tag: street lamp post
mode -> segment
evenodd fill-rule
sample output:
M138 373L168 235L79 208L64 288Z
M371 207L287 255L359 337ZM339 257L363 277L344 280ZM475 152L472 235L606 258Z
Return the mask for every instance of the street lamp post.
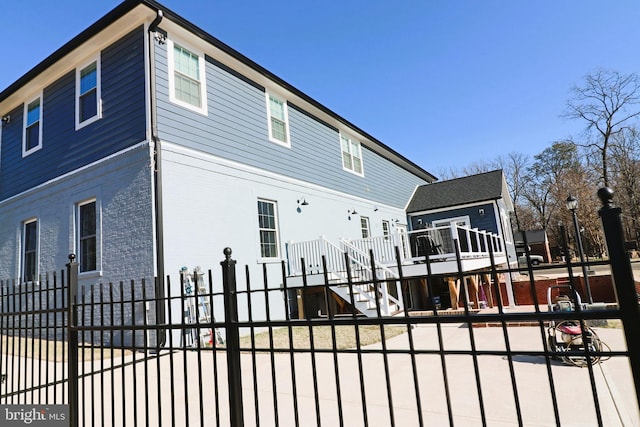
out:
M572 214L576 238L582 269L588 301L591 305L593 303L588 276L587 268L585 262L584 254L578 221L576 213L578 206L578 200L570 195L566 200L566 207Z

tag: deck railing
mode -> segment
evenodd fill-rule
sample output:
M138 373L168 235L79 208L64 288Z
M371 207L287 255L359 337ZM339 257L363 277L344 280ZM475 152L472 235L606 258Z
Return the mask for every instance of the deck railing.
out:
M452 224L448 226L442 226L422 229L408 232L411 249L411 255L409 261L413 262L428 256L430 260L435 261L454 258L456 253L456 243L462 258L470 258L489 257L490 247L495 255L504 255L505 249L503 238L495 233Z
M340 247L333 244L322 235L318 239L309 241L299 242L288 242L286 246L287 248L288 268L290 276L297 276L302 275L304 270L308 274L313 274L323 272L323 257L325 258L327 271L332 272L343 278L347 277L343 274L346 270L344 255L344 251Z
M472 258L489 257L490 247L496 256L505 255L505 245L502 237L494 233L458 225L448 225L386 235L361 239L340 239L342 247L335 245L323 236L315 240L300 242L287 242L287 252L290 277L302 275L302 259L304 259L307 274L320 272L322 268L322 256L326 258L327 270L343 278L345 270L344 252L349 253L352 263L366 266L370 264L369 256L372 252L376 264L382 268L396 265L398 261L396 257L396 248L398 248L401 264L407 264L422 260L427 255L431 261L437 261L456 258L456 243L462 258Z

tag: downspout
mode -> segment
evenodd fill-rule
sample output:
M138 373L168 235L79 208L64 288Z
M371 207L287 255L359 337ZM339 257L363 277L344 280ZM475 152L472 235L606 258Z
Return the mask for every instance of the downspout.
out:
M165 296L164 287L165 282L164 259L163 228L162 191L161 150L161 142L158 136L157 120L156 81L155 75L156 71L154 39L160 43L164 44L164 37L157 34L157 28L163 18L163 11L158 9L156 17L149 26L149 53L150 115L151 137L153 144L153 163L155 224L156 252L156 272L157 276L156 285L156 324L166 324L166 316L164 300ZM158 349L166 344L166 329L158 329L157 343Z

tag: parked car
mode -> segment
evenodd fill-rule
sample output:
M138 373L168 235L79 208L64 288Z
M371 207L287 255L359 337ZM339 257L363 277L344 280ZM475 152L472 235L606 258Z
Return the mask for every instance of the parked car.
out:
M544 258L542 256L535 254L530 254L529 256L529 260L531 264L531 265L535 266L540 264L544 262ZM521 254L518 258L518 263L521 265L527 265L527 261L526 256L525 254Z

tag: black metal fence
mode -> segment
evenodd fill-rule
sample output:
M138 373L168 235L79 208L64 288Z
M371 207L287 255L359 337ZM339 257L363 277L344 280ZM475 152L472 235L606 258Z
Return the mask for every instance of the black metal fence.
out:
M496 306L478 311L465 286L461 286L461 309L409 311L393 317L364 317L335 308L328 276L321 286L312 286L304 279L295 288L283 265L277 266L280 279L274 284L266 264L258 278L247 266L239 272L228 248L221 264L222 282L215 281L212 271L183 271L161 283L135 282L97 285L86 289L78 289L78 266L72 258L65 271L30 283L0 282L0 405L27 404L69 404L70 426L140 425L145 426L293 426L590 425L631 425L638 422L638 392L634 384L640 382L640 314L631 266L624 249L619 211L610 205L610 196L603 193L602 219L609 250L611 270L618 304L585 306L576 303L580 289L573 270L581 264L565 264L567 298L555 300L553 308L539 298L535 280L551 268L528 266L519 272L492 266L482 273L489 277ZM504 307L500 285L501 277L524 277L533 304ZM311 293L325 297L324 316L311 319L309 310L299 310L308 317L291 319L296 301ZM434 295L434 284L444 277L432 274L426 257L427 274L405 278L401 264L399 280L405 293L418 285ZM472 273L459 271L449 275L463 283ZM344 284L352 287L360 284L350 274Z

